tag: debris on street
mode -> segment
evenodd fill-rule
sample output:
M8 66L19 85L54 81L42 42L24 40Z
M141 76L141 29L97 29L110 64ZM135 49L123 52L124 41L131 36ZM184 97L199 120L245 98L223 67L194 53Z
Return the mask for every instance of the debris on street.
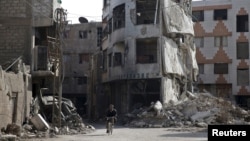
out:
M221 98L213 96L209 93L197 93L195 94L189 93L185 95L181 95L179 102L170 102L164 106L160 112L160 114L158 109L151 108L145 107L140 107L127 114L126 115L123 120L124 126L135 127L139 127L143 128L152 127L158 128L167 127L207 127L208 124L250 124L250 112L234 104L228 100Z

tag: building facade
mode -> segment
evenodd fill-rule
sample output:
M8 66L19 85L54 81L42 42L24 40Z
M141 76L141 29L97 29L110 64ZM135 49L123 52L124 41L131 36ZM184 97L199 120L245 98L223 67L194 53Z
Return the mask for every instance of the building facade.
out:
M228 98L243 106L250 106L249 68L249 22L250 2L247 0L220 0L212 1L206 0L200 1L193 1L192 6L195 35L195 42L197 49L196 56L199 68L199 72L198 85L201 90L205 89L215 95L221 97Z
M191 0L136 0L132 1L122 0L117 1L103 0L103 28L102 53L102 65L101 86L97 83L93 83L93 97L96 97L96 101L91 101L92 106L96 107L97 111L95 116L101 116L110 103L113 103L118 110L120 116L132 110L141 106L149 106L151 102L161 101L164 105L171 101L178 101L178 97L183 93L192 92L192 83L195 81L198 69L195 57L195 48L193 44L193 24L191 16ZM99 67L98 65L92 67Z
M90 67L89 64L91 60L91 56L96 52L100 51L101 47L102 35L102 26L101 22L86 22L78 24L70 24L67 26L63 36L63 51L64 71L63 90L62 88L63 93L63 97L70 98L74 103L77 108L78 112L81 116L87 116L87 105L88 81L89 71Z
M4 86L8 85L13 86L13 88L7 89L0 89L4 92L0 92L1 95L5 95L9 92L14 92L6 102L11 104L0 107L1 115L5 114L9 116L9 119L4 121L7 122L11 121L14 123L22 124L26 116L30 113L26 106L30 106L31 99L30 98L38 95L40 88L45 87L53 88L52 77L56 75L56 71L52 71L51 64L58 64L58 57L54 54L55 52L52 48L55 41L57 31L56 28L56 24L58 20L57 16L59 12L57 10L60 6L61 0L46 0L42 1L38 0L0 0L0 59L1 73L4 74L2 69L6 72L13 72L18 74L11 76L11 80L4 80L4 75L1 75L1 85ZM11 68L14 68L12 66L20 66L18 71L24 72L25 76L23 76ZM26 108L24 115L22 108ZM4 101L8 98L2 96ZM56 48L60 48L58 45ZM13 117L10 116L10 112ZM25 65L25 67L21 66Z

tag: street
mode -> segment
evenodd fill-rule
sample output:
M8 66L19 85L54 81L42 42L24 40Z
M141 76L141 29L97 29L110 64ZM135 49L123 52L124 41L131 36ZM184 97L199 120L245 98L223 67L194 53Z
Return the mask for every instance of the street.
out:
M52 138L47 138L31 139L28 141L119 141L162 141L166 140L171 141L206 141L207 139L207 130L203 128L184 128L186 129L178 128L132 128L121 126L115 126L114 129L113 135L107 135L104 126L101 124L95 124L92 126L94 126L96 130L94 132L85 134L69 135L60 135L56 137Z

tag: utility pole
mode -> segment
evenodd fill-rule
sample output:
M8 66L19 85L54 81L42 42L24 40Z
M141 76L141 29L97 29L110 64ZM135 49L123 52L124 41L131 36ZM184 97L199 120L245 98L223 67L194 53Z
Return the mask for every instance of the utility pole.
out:
M52 52L54 53L52 63L55 68L54 76L53 91L53 99L52 122L54 126L59 126L57 127L61 128L61 115L62 107L61 109L62 97L62 86L64 75L63 60L62 41L62 34L64 31L66 25L66 13L64 9L62 8L57 8L55 11L56 24L55 37L55 45L52 50L54 50ZM58 94L58 111L55 111L55 106L57 106L55 99L56 93Z

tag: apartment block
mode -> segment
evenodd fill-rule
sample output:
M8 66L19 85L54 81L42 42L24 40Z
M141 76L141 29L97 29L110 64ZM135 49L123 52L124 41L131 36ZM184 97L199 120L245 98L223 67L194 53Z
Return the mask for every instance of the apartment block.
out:
M240 105L249 107L250 103L249 70L249 23L250 1L246 0L201 0L201 1L192 1L192 12L194 24L195 38L195 44L197 48L196 57L199 69L198 85L201 91L205 89L206 90L217 96L230 99Z
M192 92L192 85L196 78L198 71L198 67L195 58L195 54L196 50L193 44L193 37L194 33L191 12L191 0L136 0L132 1L122 0L113 1L109 0L103 0L103 36L101 50L102 61L101 66L101 83L96 82L92 83L90 96L95 98L90 103L90 107L96 107L90 111L96 111L90 115L100 116L103 115L103 108L108 106L110 103L114 104L121 115L142 106L149 106L152 102L161 101L162 104L168 104L170 101L177 102L180 95ZM94 70L100 69L100 65L93 65ZM92 57L98 62L98 57Z
M68 24L63 35L63 54L64 74L63 87L62 92L63 90L63 96L72 100L77 108L79 114L83 117L87 115L88 83L88 78L90 78L89 73L91 60L91 56L95 53L101 51L102 35L102 22L89 22L85 17L80 17L79 20L83 23L75 24Z

